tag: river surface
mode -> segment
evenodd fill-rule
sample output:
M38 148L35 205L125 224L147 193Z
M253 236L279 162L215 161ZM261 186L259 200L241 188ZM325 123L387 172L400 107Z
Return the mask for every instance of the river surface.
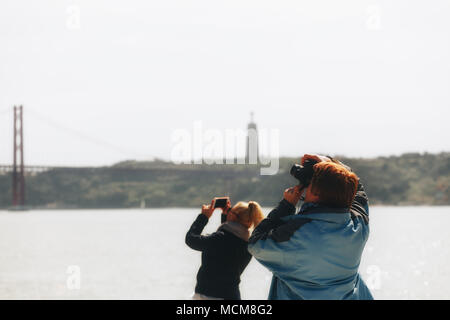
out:
M168 209L60 210L42 210L22 212L0 211L0 299L189 299L195 285L195 276L200 264L200 253L189 249L184 242L185 234L199 212L195 209L174 208ZM361 261L360 272L376 299L450 299L450 207L371 207L371 234ZM253 259L242 275L241 291L243 299L266 299L270 284L271 274ZM220 216L216 213L205 228L205 232L213 232L219 224ZM266 214L271 208L264 208Z

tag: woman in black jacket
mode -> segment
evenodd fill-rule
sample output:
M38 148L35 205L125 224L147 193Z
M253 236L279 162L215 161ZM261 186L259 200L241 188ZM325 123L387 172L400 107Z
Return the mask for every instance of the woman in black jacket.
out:
M240 284L240 276L250 261L252 257L247 250L248 239L251 232L249 229L254 228L264 218L260 205L254 201L237 203L234 207L230 208L230 202L228 202L226 207L222 209L222 214L226 215L226 221L220 225L217 231L209 235L201 235L202 231L210 218L214 210L214 199L210 205L202 205L202 212L193 223L186 235L186 244L191 248L195 250L202 251L202 263L197 275L197 283L195 289L194 299L240 299L239 282Z

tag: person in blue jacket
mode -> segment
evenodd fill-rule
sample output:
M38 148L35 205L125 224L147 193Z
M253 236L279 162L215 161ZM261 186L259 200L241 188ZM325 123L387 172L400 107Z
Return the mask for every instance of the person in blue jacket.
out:
M338 161L323 156L313 155L305 155L302 159L302 164L312 159L315 163L309 185L299 185L285 190L284 198L254 230L249 240L248 250L258 261L273 273L268 299L373 299L372 295L358 272L362 253L369 235L369 217L368 198L358 177L349 168ZM295 215L295 206L304 193L304 202L299 212Z

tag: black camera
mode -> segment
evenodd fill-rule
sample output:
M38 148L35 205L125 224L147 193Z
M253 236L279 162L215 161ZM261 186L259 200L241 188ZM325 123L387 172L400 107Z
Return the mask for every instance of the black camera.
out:
M298 180L303 187L307 187L310 183L314 173L314 169L313 167L317 162L318 161L310 160L309 159L305 161L303 165L295 164L291 167L290 171L290 175L291 175Z

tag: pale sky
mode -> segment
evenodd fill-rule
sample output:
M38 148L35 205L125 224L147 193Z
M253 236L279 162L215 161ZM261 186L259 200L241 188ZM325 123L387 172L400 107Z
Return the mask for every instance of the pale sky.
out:
M280 134L279 153L283 156L298 156L306 152L318 152L359 157L370 157L408 152L450 152L450 0L403 0L375 1L357 0L263 1L259 0L193 1L103 0L41 1L1 0L0 8L0 164L12 163L12 105L24 104L25 164L68 165L107 165L126 159L170 158L172 146L171 136L176 129L192 130L195 121L202 121L205 129L245 129L252 110L259 128L278 129Z

